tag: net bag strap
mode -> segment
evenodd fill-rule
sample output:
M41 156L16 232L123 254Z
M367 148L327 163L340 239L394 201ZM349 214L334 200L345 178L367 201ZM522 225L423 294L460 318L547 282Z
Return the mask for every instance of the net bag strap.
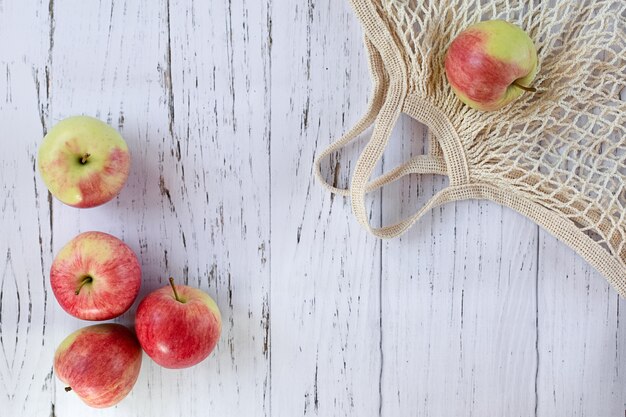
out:
M369 57L370 72L374 90L367 111L357 123L343 136L324 150L315 160L314 165L315 176L318 182L331 192L344 196L350 196L350 188L339 188L331 184L321 175L321 162L333 153L341 149L358 138L367 129L372 125L377 118L384 104L387 87L387 75L380 55L366 36L365 43ZM443 175L447 174L446 164L443 158L435 155L419 155L414 157L365 185L365 192L368 193L408 175L417 173L422 174L438 174Z
M423 163L413 166L413 159L403 164L401 172L405 175L409 173L436 173L450 176L450 185L437 193L424 205L416 212L397 223L379 228L373 228L369 221L370 217L366 209L365 196L371 184L376 183L382 186L399 179L402 175L391 178L387 181L377 181L367 184L376 165L382 156L387 145L394 126L402 112L405 97L401 90L391 87L389 91L387 98L377 118L371 138L358 159L351 184L350 193L353 212L358 221L371 233L380 238L393 238L401 235L427 212L444 203L466 198L458 193L459 186L448 170L444 159L441 163L445 170L430 170L424 169L428 161L434 159L429 156L423 156ZM439 137L448 133L435 131L431 137Z
M414 107L412 97L407 102L407 69L401 58L396 42L381 15L380 5L367 0L351 0L353 8L363 25L365 32L377 49L377 61L371 60L372 65L383 65L388 78L386 85L386 97L376 117L372 135L357 162L351 183L350 193L353 213L361 225L377 237L392 238L401 235L429 210L446 202L459 199L457 187L467 181L467 166L465 162L452 159L454 153L449 151L449 145L458 141L458 137L447 119L432 118L432 107L423 102ZM370 224L364 196L372 189L372 184L383 186L398 179L409 172L443 174L450 176L450 185L439 192L415 213L395 224L374 229ZM429 126L431 139L437 138L437 143L432 143L431 149L440 146L443 151L444 158L432 154L412 159L393 171L395 175L369 183L375 167L382 156L394 127L403 110L413 117Z

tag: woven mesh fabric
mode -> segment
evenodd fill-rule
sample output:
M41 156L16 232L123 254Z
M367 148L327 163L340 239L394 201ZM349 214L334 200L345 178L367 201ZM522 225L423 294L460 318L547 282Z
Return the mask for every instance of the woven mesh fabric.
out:
M570 246L601 272L622 296L626 296L626 127L624 120L626 71L626 2L619 0L543 1L439 0L352 0L353 7L364 28L374 86L374 93L367 113L355 128L319 155L316 165L316 176L333 192L351 196L354 213L361 224L377 236L387 238L401 235L428 210L437 205L461 199L486 198L508 206L529 217ZM444 62L448 46L458 33L471 24L489 19L505 19L523 28L533 40L538 51L539 69L534 85L538 93L526 93L515 102L495 112L482 112L467 107L457 99L446 80ZM370 226L364 203L365 193L411 173L446 173L450 178L450 184L414 215L396 224L376 229ZM416 157L368 184L375 166L381 157L399 113L409 114L429 127L432 143L428 154ZM355 166L350 191L330 187L322 178L319 166L321 160L357 137L372 123L374 132Z

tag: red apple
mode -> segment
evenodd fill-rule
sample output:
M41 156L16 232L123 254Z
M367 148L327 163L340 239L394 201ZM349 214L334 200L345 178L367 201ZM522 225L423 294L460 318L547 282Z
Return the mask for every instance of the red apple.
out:
M38 165L42 178L52 195L64 203L74 207L84 208L97 206L107 202L118 194L128 178L130 167L130 157L127 144L117 131L108 125L97 119L85 116L76 116L62 120L48 132L39 148Z
M119 316L129 308L137 297L141 283L141 269L136 255L126 244L117 238L106 233L91 231L78 235L63 247L54 260L50 272L51 287L58 302L67 313L84 320L106 320Z
M530 85L537 72L537 53L532 40L521 28L502 20L493 20L480 22L467 28L455 38L448 49L445 61L445 68L448 81L459 99L474 109L486 111L499 109L516 99L526 91L536 91Z
M54 360L54 369L57 377L66 385L65 392L73 391L89 406L99 408L109 407L118 403L130 392L138 377L141 365L141 348L136 338L130 330L122 325L109 323L90 326L78 330L70 335L60 344L55 353Z
M172 278L170 278L170 285L154 291L144 298L139 305L136 313L135 326L138 339L145 352L158 364L167 368L184 368L192 366L202 361L209 355L216 345L221 332L221 317L220 312L214 300L206 293L198 289L183 285L175 286Z

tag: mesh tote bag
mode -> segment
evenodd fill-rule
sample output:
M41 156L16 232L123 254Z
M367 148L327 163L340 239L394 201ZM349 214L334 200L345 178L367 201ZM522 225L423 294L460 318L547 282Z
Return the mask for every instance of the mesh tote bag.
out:
M315 164L315 175L331 192L351 197L353 213L361 224L377 237L390 238L401 235L427 211L446 202L468 199L488 199L509 207L528 217L568 245L605 276L622 297L626 296L626 145L625 137L626 21L626 2L622 0L539 1L433 0L351 0L354 11L363 25L373 87L369 108L359 122L340 139L318 155ZM511 104L495 112L479 112L461 103L447 82L444 67L445 54L450 43L464 28L478 21L503 19L518 25L528 33L537 47L539 66L533 85L538 93L527 93ZM397 223L379 228L370 227L365 204L365 194L411 173L448 175L449 184L414 214ZM402 112L428 126L430 147L427 154L414 157L376 179L371 178L376 164L381 158L395 124ZM328 184L321 175L320 164L322 160L358 137L373 124L372 133L354 168L350 189L339 189Z

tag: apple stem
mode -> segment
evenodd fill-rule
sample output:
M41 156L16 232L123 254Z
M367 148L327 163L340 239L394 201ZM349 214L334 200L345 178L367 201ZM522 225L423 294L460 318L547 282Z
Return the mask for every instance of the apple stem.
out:
M63 389L67 392L72 391L72 388L69 386L68 386Z
M81 283L77 290L75 292L76 295L79 295L80 291L84 285L92 282L93 280L94 279L90 276L86 276L88 277L83 278Z
M180 298L179 297L174 284L174 280L173 277L170 277L169 280L169 282L173 290L176 301L181 302L182 302Z
M516 81L512 84L519 88L525 91L530 92L535 92L537 91L536 88L532 87L528 87L520 84Z
M91 155L88 153L84 153L86 154L82 155L81 159L80 161L82 165L86 164L88 160Z

